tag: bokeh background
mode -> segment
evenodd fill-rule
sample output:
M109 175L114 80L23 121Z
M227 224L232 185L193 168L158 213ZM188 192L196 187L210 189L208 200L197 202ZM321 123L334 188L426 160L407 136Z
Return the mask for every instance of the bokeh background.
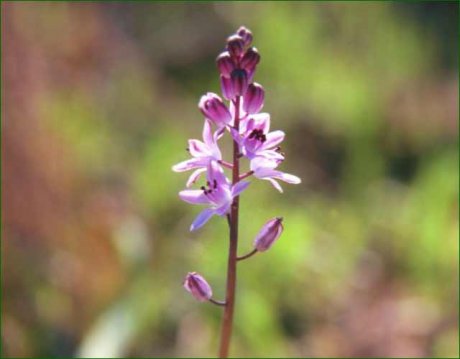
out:
M197 109L198 98L207 91L219 92L215 59L227 36L244 24L252 30L262 59L255 79L267 89L265 110L271 113L273 128L286 131L284 171L300 175L302 185L286 186L282 196L265 181L255 182L241 199L240 255L250 250L254 234L267 219L280 214L285 218L285 233L272 249L240 264L232 355L265 357L294 356L371 356L458 357L458 2L429 2L349 2L128 3L2 2L2 215L2 356L15 356L141 356L214 356L218 347L221 309L197 302L181 288L186 272L195 270L206 276L219 299L223 297L228 238L225 220L216 218L195 234L187 229L200 208L182 203L177 196L188 175L173 173L170 166L186 158L186 140L201 137L202 116Z

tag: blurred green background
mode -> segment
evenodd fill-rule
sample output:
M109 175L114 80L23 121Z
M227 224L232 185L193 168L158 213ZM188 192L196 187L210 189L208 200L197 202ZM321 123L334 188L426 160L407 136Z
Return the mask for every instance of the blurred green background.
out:
M264 357L298 356L367 356L458 357L458 347L458 2L347 2L128 3L2 2L3 105L2 110L2 356L141 356L215 356L218 349L221 308L196 302L181 286L187 271L199 271L211 282L217 298L223 298L228 239L225 220L216 218L195 234L187 229L200 208L182 203L176 194L183 188L188 174L173 173L170 166L186 158L186 140L201 137L202 117L197 108L198 98L207 91L220 91L214 60L228 37L242 24L250 28L262 57L255 80L267 88L265 110L272 115L272 128L284 130L287 135L283 148L287 158L281 169L302 177L302 185L286 186L282 196L265 181L254 182L241 199L240 255L251 249L253 237L267 219L281 214L285 219L285 233L272 249L240 264L232 355Z

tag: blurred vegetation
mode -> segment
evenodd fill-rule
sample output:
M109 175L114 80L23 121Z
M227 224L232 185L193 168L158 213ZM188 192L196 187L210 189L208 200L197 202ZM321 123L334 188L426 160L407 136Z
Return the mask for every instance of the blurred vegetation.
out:
M458 357L458 2L356 2L102 3L16 3L2 2L3 103L2 146L2 350L6 357L31 356L215 356L222 312L216 307L195 302L180 286L187 271L197 270L209 280L217 297L223 297L227 243L226 221L215 219L197 233L189 233L187 228L200 209L183 203L177 197L188 175L172 173L171 166L186 157L186 140L201 135L202 116L196 108L200 94L219 90L214 60L227 35L243 24L252 30L262 59L255 79L267 89L265 110L272 115L272 127L286 131L284 170L302 177L302 185L286 187L282 196L264 181L255 182L242 198L240 254L250 249L253 237L266 219L281 214L285 219L285 233L270 251L240 264L232 355L242 357L357 356Z

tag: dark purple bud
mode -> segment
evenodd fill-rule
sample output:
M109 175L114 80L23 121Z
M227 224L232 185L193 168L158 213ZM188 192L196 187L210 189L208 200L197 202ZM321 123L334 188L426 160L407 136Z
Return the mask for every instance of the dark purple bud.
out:
M254 83L249 85L245 95L243 99L243 109L246 113L253 114L258 113L264 105L264 89L259 83Z
M210 286L207 282L202 276L195 272L189 272L186 277L184 283L184 288L194 296L197 300L201 301L205 301L209 300L212 296L212 290Z
M254 247L260 252L268 250L279 237L282 233L283 229L282 220L283 222L283 217L277 217L270 220L262 227L260 231L257 235L254 241Z
M236 35L231 35L227 40L227 48L231 56L236 57L238 57L243 53L244 49L244 41L240 36Z
M229 51L224 51L226 52L223 52L218 56L216 60L217 66L221 74L226 77L230 77L231 73L235 68L236 67L234 62L231 57Z
M243 96L246 92L248 85L248 78L247 73L245 70L241 69L235 69L231 74L231 78L233 85L234 91L236 96Z
M249 46L251 44L253 37L252 33L250 30L243 26L241 26L237 31L237 35L238 35L243 39L244 43L245 46Z
M256 48L252 47L253 48L248 49L242 58L240 64L242 68L249 72L253 71L260 60L260 56Z
M220 127L224 126L232 120L232 117L227 107L223 102L221 98L216 94L212 93L208 93L202 96L199 102L199 108L206 118L210 120Z
M233 100L236 94L235 93L234 85L232 79L221 75L220 77L221 87L222 93L225 99L229 100Z

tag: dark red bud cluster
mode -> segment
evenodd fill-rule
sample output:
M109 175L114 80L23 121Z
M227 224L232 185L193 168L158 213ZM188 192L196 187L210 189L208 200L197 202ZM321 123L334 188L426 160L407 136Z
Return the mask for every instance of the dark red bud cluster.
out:
M260 56L256 48L250 46L253 37L250 30L242 26L238 29L236 33L230 36L227 40L226 50L219 55L216 60L217 66L221 75L221 86L224 97L228 100L232 100L237 96L244 96L253 78L256 66L260 60Z

